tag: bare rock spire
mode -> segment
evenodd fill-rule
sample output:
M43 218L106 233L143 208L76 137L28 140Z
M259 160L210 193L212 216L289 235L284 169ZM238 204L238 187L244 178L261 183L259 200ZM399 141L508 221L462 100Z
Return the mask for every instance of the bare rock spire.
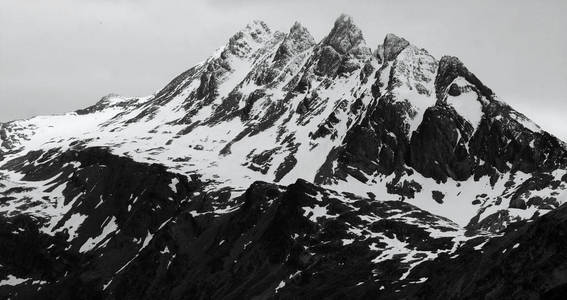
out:
M403 38L397 36L394 34L390 33L385 36L383 47L383 56L385 61L393 60L400 52L410 45L408 41Z
M290 57L303 51L315 45L315 41L313 37L305 27L296 21L290 29L289 33L284 40L281 45L278 49L274 58L274 61L280 60L284 58Z
M351 17L343 13L335 22L331 31L323 41L323 44L329 45L340 54L346 54L363 55L370 54L370 50L366 45L362 32L354 23Z

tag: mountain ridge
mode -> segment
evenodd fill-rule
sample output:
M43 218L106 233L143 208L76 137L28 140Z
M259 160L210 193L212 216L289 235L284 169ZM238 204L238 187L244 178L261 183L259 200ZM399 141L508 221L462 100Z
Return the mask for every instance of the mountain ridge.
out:
M503 103L455 57L444 56L439 62L427 52L392 34L388 34L374 56L367 46L361 31L348 16L342 15L336 21L328 36L316 43L308 31L298 23L294 24L288 34L272 31L263 21L254 21L231 37L226 45L202 63L183 73L154 95L142 98L105 97L95 105L77 112L81 115L122 110L100 125L112 134L134 127L146 127L149 134L144 139L153 140L152 134L163 128L164 147L156 149L194 148L190 145L175 146L176 142L188 137L200 147L201 134L192 131L216 131L209 128L218 128L220 141L205 150L219 153L220 157L231 158L235 146L239 146L243 152L233 159L240 162L253 172L249 176L277 182L300 177L330 186L351 181L369 182L391 176L387 194L411 199L419 190L407 166L428 178L443 182L452 177L457 182L480 176L491 176L490 185L494 186L495 177L512 169L507 164L522 166L521 172L533 172L536 156L527 148L519 158L516 150L506 150L508 146L490 136L495 133L497 139L515 140L515 135L507 127L525 131L513 147L528 148L538 140L561 152L552 160L565 165L565 148L560 141L547 134L541 136L539 127ZM265 139L263 150L238 145L255 138ZM504 160L489 155L495 151L512 151L512 156ZM303 155L312 167L310 171L297 169ZM236 166L220 166L210 175L218 177L226 168L241 168ZM442 139L439 126L453 128ZM192 170L197 172L206 167L214 167L214 160ZM237 135L232 134L231 123L240 131ZM3 145L7 145L11 138L4 134ZM125 144L111 139L107 145ZM495 145L487 149L481 149L486 143ZM245 179L241 189L252 183ZM349 95L354 101L340 98ZM228 177L232 185L238 180ZM439 125L439 118L448 120ZM159 151L151 147L146 152ZM274 142L275 148L265 147ZM439 141L433 145L428 141Z
M0 254L0 273L7 281L0 282L0 295L13 293L1 283L18 283L15 292L32 295L45 287L45 297L57 299L56 289L67 291L63 298L86 293L96 298L122 298L183 297L184 293L231 298L246 297L343 296L346 289L363 298L374 292L392 296L404 285L420 285L424 283L411 272L427 261L444 261L442 256L473 247L506 233L512 227L561 210L567 189L567 146L501 100L456 57L444 56L438 59L402 38L389 33L375 50L368 47L362 33L351 17L340 15L325 38L318 42L298 21L285 33L271 30L263 21L254 21L229 38L227 44L204 61L186 70L153 95L142 97L105 96L94 105L65 115L43 116L0 124L0 220L8 229L4 240L23 250L33 237L52 247L47 253L36 249L44 260L30 269L9 261L22 261L16 254ZM229 275L247 269L256 270L243 281L229 279ZM346 263L350 271L345 274L360 281L351 282L337 273ZM335 294L323 279L332 278L342 291ZM345 255L351 250L361 255L359 260ZM77 262L96 268L92 273ZM50 266L59 271L48 275ZM127 290L132 284L140 289Z

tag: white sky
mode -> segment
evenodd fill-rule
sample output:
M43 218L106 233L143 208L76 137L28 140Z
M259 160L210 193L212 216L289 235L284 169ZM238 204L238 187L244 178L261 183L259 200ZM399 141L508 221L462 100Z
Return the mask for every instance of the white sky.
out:
M381 42L386 33L392 32L427 50L438 58L445 54L458 56L479 78L505 101L563 140L567 140L567 100L563 89L567 84L567 17L567 1L482 0L412 1L406 0L376 1L236 0L185 1L173 0L0 0L0 122L34 115L66 112L93 104L102 96L111 92L132 96L143 96L158 90L175 76L206 57L252 19L262 19L273 29L287 31L296 19L304 24L318 40L328 33L335 19L343 12L351 15L363 31L368 44L373 47Z

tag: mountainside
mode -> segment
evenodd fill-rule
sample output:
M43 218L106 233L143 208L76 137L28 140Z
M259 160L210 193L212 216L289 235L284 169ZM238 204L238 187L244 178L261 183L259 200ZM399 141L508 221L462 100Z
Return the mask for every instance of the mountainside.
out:
M343 298L474 299L486 294L495 299L559 296L567 279L562 269L561 242L553 242L561 233L567 189L567 146L501 100L454 56L435 57L402 38L389 33L375 49L368 46L361 31L349 16L341 15L323 40L317 43L306 28L296 22L287 33L273 31L262 21L252 21L207 59L181 74L154 95L140 98L108 95L92 106L65 115L43 116L0 124L0 231L0 295L25 299L39 296L50 299L144 299ZM523 274L544 266L554 277L540 280L537 287L511 288L519 282L525 285L534 278ZM498 252L512 240L543 245L543 250L523 246L506 254ZM478 261L490 268L512 268L495 274L474 272ZM534 255L545 255L539 263L525 259ZM509 281L506 276L520 276L524 281Z

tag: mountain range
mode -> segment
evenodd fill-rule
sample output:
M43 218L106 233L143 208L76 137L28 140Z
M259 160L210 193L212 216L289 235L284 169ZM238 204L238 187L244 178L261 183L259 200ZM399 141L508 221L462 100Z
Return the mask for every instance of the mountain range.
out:
M0 297L12 299L428 299L560 299L567 291L567 207L567 145L504 102L455 56L437 58L403 38L389 33L379 45L368 45L352 18L341 14L325 38L319 42L297 21L288 32L272 31L263 21L252 21L207 59L183 72L155 94L145 97L106 96L94 105L69 113L0 123Z

